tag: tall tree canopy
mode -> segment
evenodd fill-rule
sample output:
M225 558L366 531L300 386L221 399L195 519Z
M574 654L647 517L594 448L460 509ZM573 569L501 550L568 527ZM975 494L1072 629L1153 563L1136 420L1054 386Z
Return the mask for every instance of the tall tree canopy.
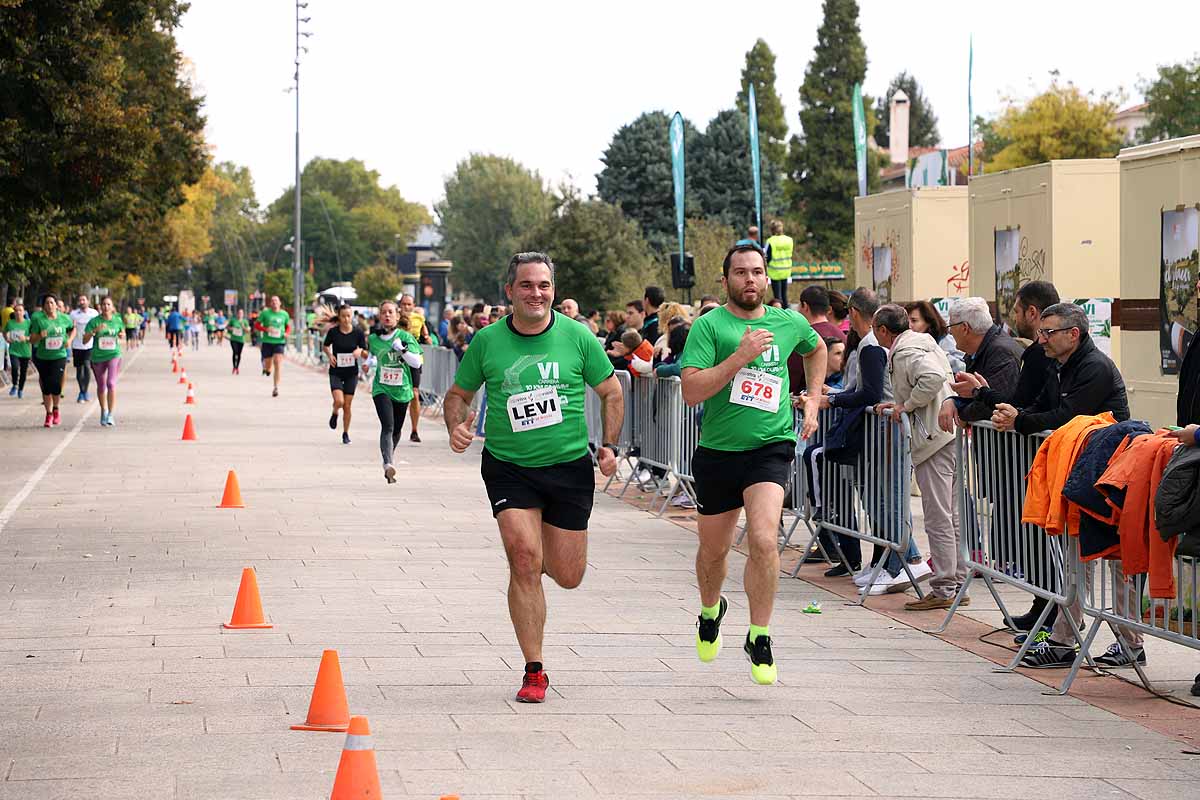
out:
M859 33L858 6L855 0L823 0L824 19L817 33L818 42L799 91L801 135L790 140L788 172L789 192L794 211L803 215L813 251L820 257L833 257L845 251L853 239L853 198L857 192L857 177L853 131L852 95L853 85L864 81L867 65L866 50Z
M905 71L900 71L892 80L884 97L879 98L876 112L875 141L881 147L886 148L890 147L890 103L897 90L902 90L909 99L909 147L936 147L940 140L937 128L938 121L931 105L914 76Z
M1153 80L1144 82L1140 87L1147 103L1148 123L1140 132L1141 142L1148 142L1200 133L1200 56L1187 62L1158 67L1158 76Z
M748 116L735 108L717 113L702 135L697 137L688 161L690 194L694 194L697 205L688 215L709 217L743 232L754 220L753 176L748 135ZM764 215L776 215L781 210L782 200L780 174L775 162L764 156L760 165Z
M741 87L737 96L736 107L744 114L749 115L748 107L749 87L754 85L757 104L757 115L760 132L760 145L763 153L776 165L783 165L786 155L787 125L783 105L776 88L775 56L765 41L760 38L746 54L746 62L741 74Z
M1112 122L1117 106L1105 95L1096 101L1071 84L1064 86L1054 80L1048 90L1023 105L1010 104L997 119L983 128L985 171L992 172L1046 162L1053 159L1099 158L1115 156L1124 138ZM988 146L997 150L988 153Z
M458 164L446 181L444 199L435 205L438 228L443 240L441 253L453 261L456 282L475 294L492 301L499 301L502 278L520 237L546 220L554 206L553 197L546 189L539 174L508 158L494 155L473 154Z

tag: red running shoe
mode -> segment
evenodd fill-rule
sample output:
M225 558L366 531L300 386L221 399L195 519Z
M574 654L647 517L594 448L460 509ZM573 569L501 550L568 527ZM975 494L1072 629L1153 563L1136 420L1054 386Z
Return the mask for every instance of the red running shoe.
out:
M60 413L57 408L52 411L52 424L56 426L61 425Z
M47 411L45 418L44 427L49 428L52 426L52 414Z
M545 701L546 692L549 685L548 676L543 670L536 673L524 673L522 687L517 694L516 698L517 702L532 703L541 703Z

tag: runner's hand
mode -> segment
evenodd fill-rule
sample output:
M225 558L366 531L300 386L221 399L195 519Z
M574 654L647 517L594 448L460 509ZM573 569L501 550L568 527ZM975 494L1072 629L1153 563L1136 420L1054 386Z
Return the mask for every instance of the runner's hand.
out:
M611 477L615 472L617 465L617 459L611 448L602 445L597 452L597 460L601 473L606 477Z
M803 414L804 416L800 434L802 439L808 439L815 433L818 427L821 395L813 394L809 394L804 397Z
M763 353L767 351L773 342L773 335L770 331L763 329L752 329L748 324L737 351L741 363L748 364Z
M404 352L407 348L405 341L398 337L392 342L392 350L399 352Z
M474 425L477 415L476 411L471 411L466 420L454 427L451 434L450 443L451 448L455 453L464 453L474 439Z

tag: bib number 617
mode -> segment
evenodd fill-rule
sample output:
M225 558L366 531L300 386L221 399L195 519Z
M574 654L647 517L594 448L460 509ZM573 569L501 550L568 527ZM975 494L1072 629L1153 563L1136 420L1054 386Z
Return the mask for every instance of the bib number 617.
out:
M772 387L759 382L748 380L743 380L740 387L741 392L746 395L750 395L769 400L773 397Z

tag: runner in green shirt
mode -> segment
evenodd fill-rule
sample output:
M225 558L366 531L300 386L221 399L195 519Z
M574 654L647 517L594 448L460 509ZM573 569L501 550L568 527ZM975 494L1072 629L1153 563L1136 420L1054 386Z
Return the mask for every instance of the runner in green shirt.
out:
M9 394L23 399L23 391L26 381L28 366L33 351L29 341L30 321L25 314L25 306L18 300L13 303L13 312L5 326L4 335L9 344L10 366L12 377L12 384Z
M238 307L235 317L228 322L228 331L232 353L232 375L240 374L240 363L246 335L249 330L249 323L245 316L245 310Z
M206 335L207 344L212 345L214 341L214 337L216 328L215 314L211 308L204 313L204 324Z
M263 360L263 374L273 376L273 398L278 396L286 344L286 336L291 330L291 318L282 308L281 300L276 294L269 299L269 307L260 312L255 323L255 329L262 332L260 350Z
M400 315L396 302L389 300L379 305L379 330L368 337L367 348L377 361L372 387L372 397L381 426L379 439L385 478L388 483L395 483L396 470L393 464L394 447L399 443L408 405L414 393L410 368L420 368L423 362L423 355L419 344L404 327L400 327Z
M510 260L505 290L512 304L512 314L479 330L466 351L443 407L452 450L463 453L472 443L475 413L467 410L478 388L486 387L485 432L481 472L509 562L510 578L508 592L510 615L527 666L517 701L543 703L549 683L541 662L546 611L541 578L544 573L567 590L579 586L586 568L587 530L595 488L595 473L589 449L584 404L587 386L593 387L603 403L603 444L595 455L602 474L610 477L617 467L615 442L623 422L624 404L621 388L600 342L587 327L553 313L554 265L543 253L519 253Z
M777 677L768 629L779 572L777 532L797 442L793 429L787 363L791 353L801 354L808 387L822 387L826 368L825 344L802 316L791 310L763 305L768 283L763 252L752 241L734 246L724 259L722 283L729 301L694 322L680 362L683 400L690 406L705 403L701 438L691 464L697 497L699 547L696 564L701 603L696 644L701 662L713 661L721 649L720 624L729 603L720 593L736 525L744 505L749 551L744 580L750 608L750 629L744 644L754 682L773 685ZM820 392L805 399L802 438L808 438L816 429Z
M97 396L101 411L100 426L116 426L112 416L115 402L115 390L121 362L120 336L123 324L122 318L116 314L112 298L107 296L100 300L100 314L87 323L82 340L86 344L96 339L90 351L91 366L97 382ZM130 309L134 317L139 316Z
M127 309L123 317L124 330L127 344L130 348L136 347L138 336L138 330L142 322L142 317L131 306L127 306Z
M74 323L65 312L65 306L60 306L55 294L47 294L43 300L42 309L32 315L30 325L30 342L34 345L33 362L39 374L39 382L46 415L44 427L62 424L59 409L61 399L63 379L68 357L69 335L74 330Z

